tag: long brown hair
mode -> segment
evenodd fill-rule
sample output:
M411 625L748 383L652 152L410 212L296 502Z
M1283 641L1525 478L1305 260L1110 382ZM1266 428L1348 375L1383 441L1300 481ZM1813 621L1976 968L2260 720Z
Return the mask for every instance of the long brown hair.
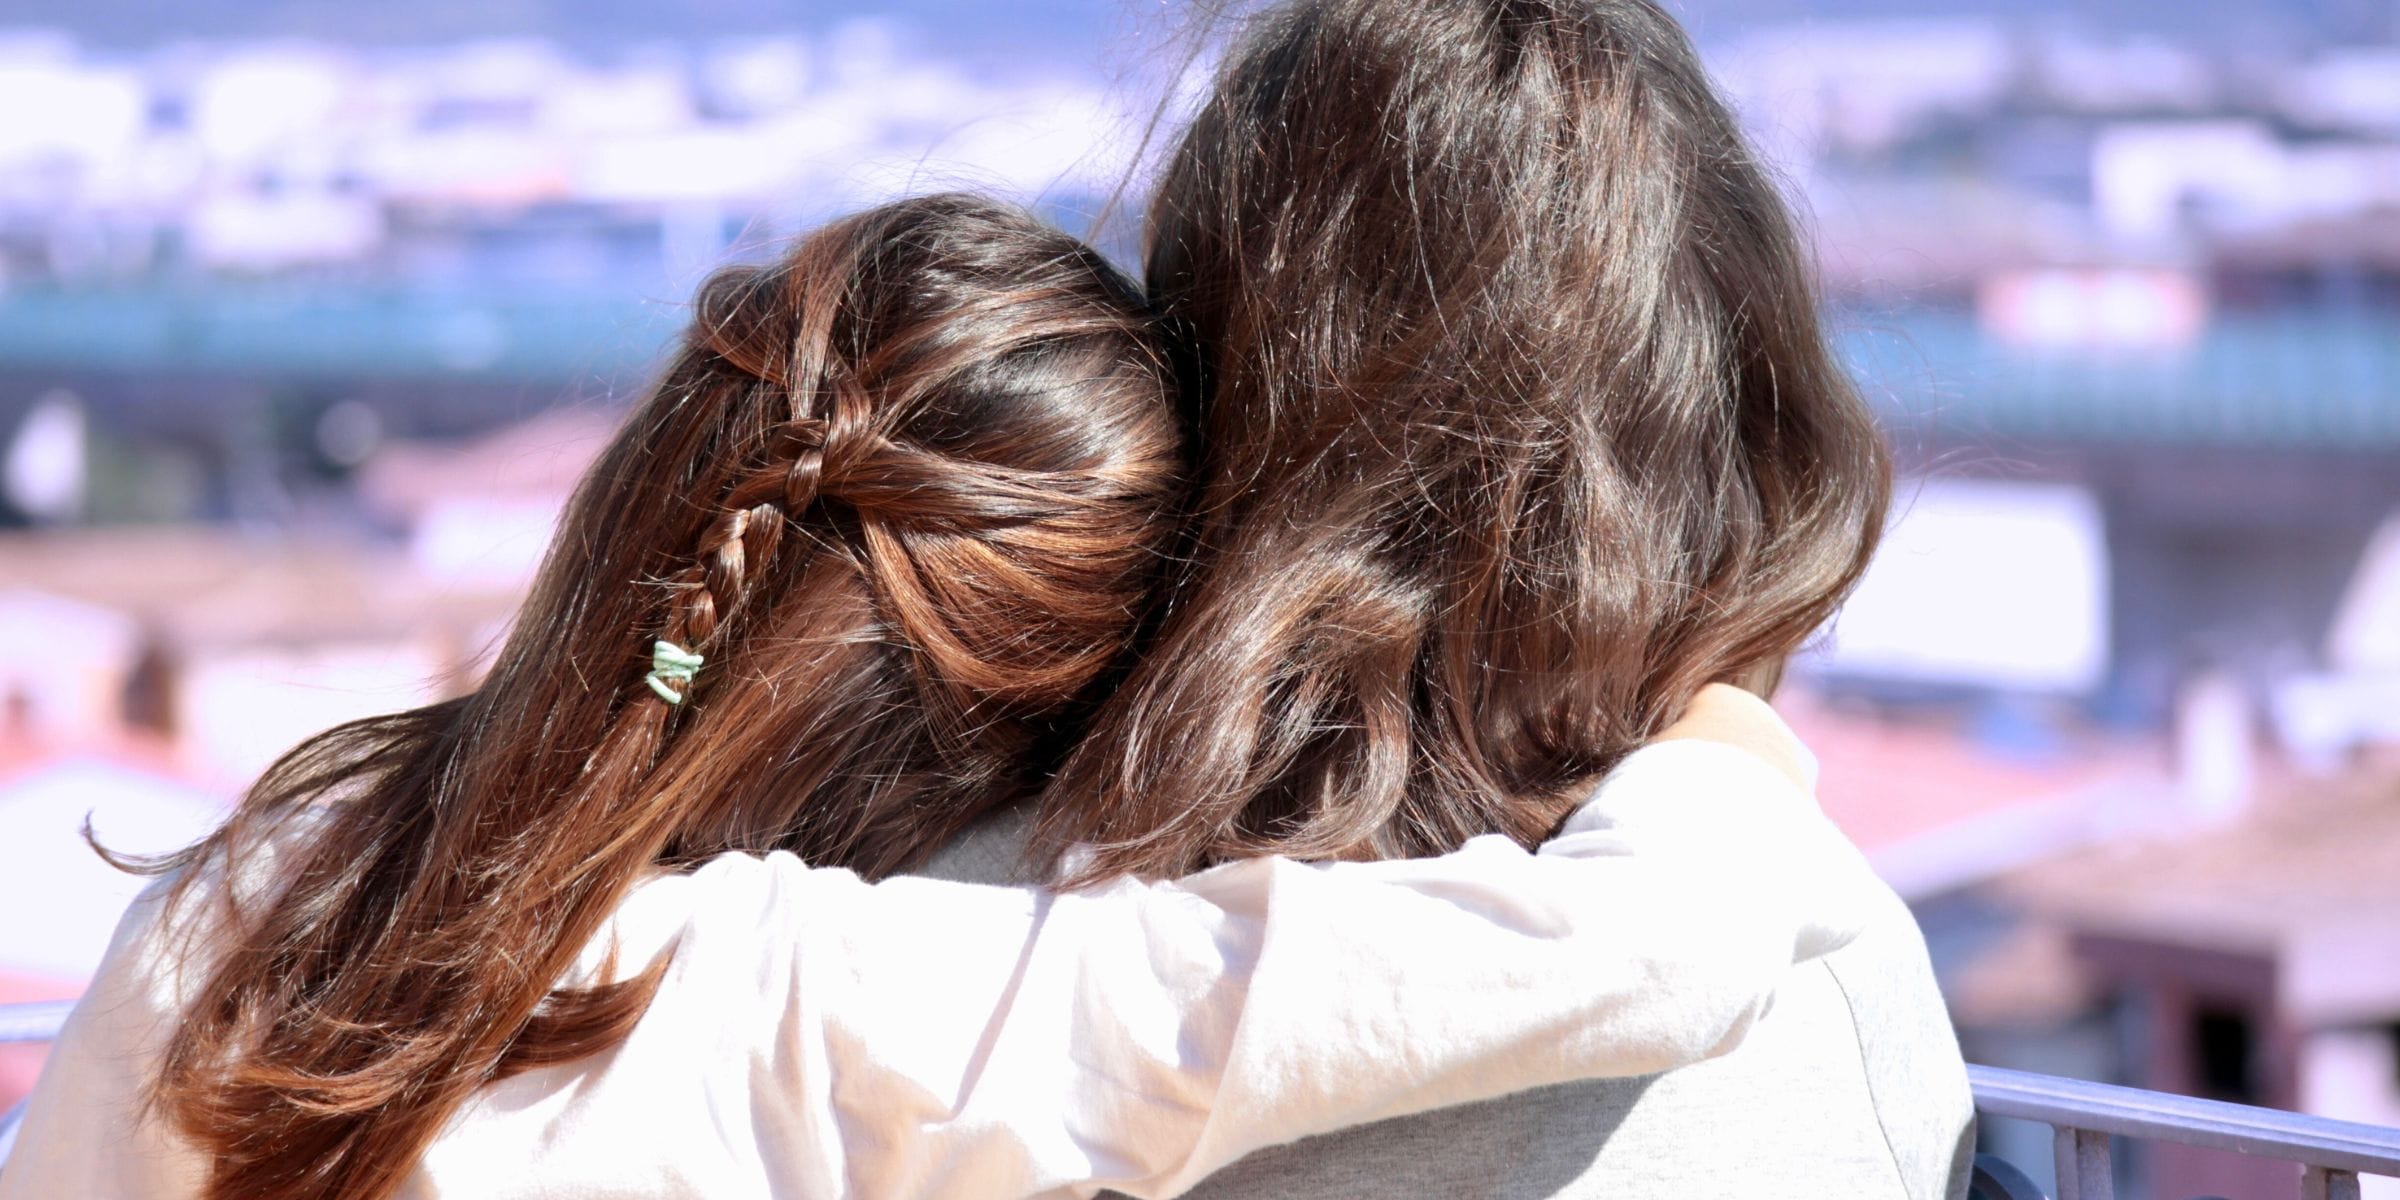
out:
M880 875L916 862L980 814L1032 790L1120 653L1152 591L1172 520L1182 450L1168 376L1138 289L1085 246L1013 210L955 195L899 203L825 227L771 266L727 269L703 286L683 348L584 481L489 678L465 698L339 728L300 746L264 775L223 830L156 869L222 866L303 812L313 819L275 870L281 887L238 918L170 1041L152 1098L213 1165L205 1193L216 1200L385 1197L402 1181L443 1122L474 1089L521 1068L582 1057L621 1040L654 993L658 968L618 986L552 990L626 890L651 865L689 863L726 849L793 848L809 860ZM697 674L650 673L655 640L702 656Z
M1096 849L1077 878L1168 874L1267 851L1314 858L1438 853L1487 831L1538 841L1579 789L1652 733L1708 680L1768 680L1855 583L1875 540L1889 492L1888 461L1868 412L1826 346L1808 268L1787 209L1673 20L1648 0L1292 0L1260 18L1228 55L1214 90L1171 158L1150 208L1147 280L1161 315L1183 330L1196 444L1194 560L1171 615L1042 803L1045 842Z

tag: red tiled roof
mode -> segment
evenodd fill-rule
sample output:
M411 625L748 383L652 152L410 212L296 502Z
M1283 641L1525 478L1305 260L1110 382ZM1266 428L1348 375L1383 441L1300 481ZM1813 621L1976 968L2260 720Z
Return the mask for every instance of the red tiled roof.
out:
M2163 778L2163 758L2152 744L2070 735L2055 754L2014 759L1982 747L1952 719L1941 717L1888 718L1829 707L1798 687L1788 687L1776 697L1776 707L1818 757L1821 769L1818 797L1828 815L1869 855L1966 822L2041 803L2055 801L2127 778Z
M175 780L198 782L168 741L133 730L115 730L103 735L68 742L0 733L0 782L67 760L99 759Z
M175 526L0 533L0 579L25 580L38 590L115 611L182 644L277 644L423 630L449 618L482 622L512 611L521 589L480 589L426 578L399 550L311 535L247 536L219 528Z

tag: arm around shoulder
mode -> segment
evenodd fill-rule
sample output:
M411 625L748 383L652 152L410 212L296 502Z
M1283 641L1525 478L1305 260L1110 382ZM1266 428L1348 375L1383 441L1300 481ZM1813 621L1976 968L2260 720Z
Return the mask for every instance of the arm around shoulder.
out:
M1855 933L1872 875L1802 791L1741 751L1695 743L1657 745L1634 754L1538 854L1490 837L1436 859L1367 863L1240 862L1165 885L1123 880L1067 895L900 878L871 886L842 871L811 871L787 856L719 859L694 879L712 912L686 929L662 1004L747 983L779 1033L731 1086L768 1088L782 1145L818 1184L863 1196L1026 1196L1114 1190L1170 1196L1250 1151L1322 1131L1573 1079L1658 1072L1730 1049L1762 1012L1791 964L1832 950Z

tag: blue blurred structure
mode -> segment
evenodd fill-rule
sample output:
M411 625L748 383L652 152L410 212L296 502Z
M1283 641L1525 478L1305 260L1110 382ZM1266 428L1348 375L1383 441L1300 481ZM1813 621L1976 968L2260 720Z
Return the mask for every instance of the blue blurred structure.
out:
M0 373L148 379L155 383L216 375L260 384L440 380L522 383L569 391L594 380L617 380L636 375L654 360L683 318L682 304L587 290L437 291L378 286L342 288L222 284L172 288L26 289L0 293Z

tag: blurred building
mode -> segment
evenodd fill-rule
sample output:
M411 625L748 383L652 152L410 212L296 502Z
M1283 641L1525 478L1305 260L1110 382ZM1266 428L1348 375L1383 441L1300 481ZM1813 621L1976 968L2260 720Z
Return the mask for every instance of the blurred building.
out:
M2023 914L1954 972L1950 986L1971 1058L2378 1124L2400 1123L2400 934L2400 770L2358 771L2335 783L2278 779L2256 790L2241 810L2179 829L2156 828L2012 872L1990 894ZM2289 1165L2158 1144L2136 1165L2159 1196L2281 1194L2292 1186Z
M475 659L514 608L522 580L502 584L472 575L443 579L426 576L401 551L345 542L307 542L188 527L22 535L0 539L0 576L28 582L0 595L18 649L0 662L0 706L13 739L60 747L107 745L129 736L150 739L188 776L220 790L236 789L302 737L342 721L423 703L463 688Z
M75 996L95 967L118 915L144 881L116 870L82 844L86 823L111 850L140 854L176 849L209 831L248 782L289 747L324 727L457 694L483 670L547 544L559 510L615 422L610 414L561 411L485 438L447 444L382 443L361 466L361 504L394 531L387 539L265 537L205 526L56 530L0 535L0 624L13 646L0 660L0 915L0 1002ZM40 1065L39 1046L0 1051L0 1111L22 1096Z

